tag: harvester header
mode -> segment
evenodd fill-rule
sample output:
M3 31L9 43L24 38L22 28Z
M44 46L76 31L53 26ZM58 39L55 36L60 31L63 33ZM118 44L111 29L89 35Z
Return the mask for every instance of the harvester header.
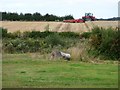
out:
M84 23L86 21L95 21L95 18L92 13L85 13L85 16L82 16L82 19L77 19L67 20L63 20L63 22L74 23Z

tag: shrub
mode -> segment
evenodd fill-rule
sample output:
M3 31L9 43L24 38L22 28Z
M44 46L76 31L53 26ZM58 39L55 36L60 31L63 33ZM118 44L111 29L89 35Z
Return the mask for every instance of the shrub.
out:
M20 31L17 31L13 33L8 32L10 33L8 33L7 29L1 28L0 27L0 31L1 33L3 38L10 38L15 39L16 38L20 38L22 34L21 33Z
M15 38L20 38L22 35L23 34L19 31L17 31L12 34Z
M75 45L79 40L79 34L72 32L53 32L47 31L43 32L37 31L28 32L28 31L21 33L20 31L16 31L18 32L10 33L4 32L6 33L3 33L7 35L4 35L3 42L3 48L5 52L10 53L17 53L34 52L38 52L47 53L49 52L54 48L66 49Z
M63 37L74 38L79 38L79 34L78 33L70 32L62 32L58 34Z
M29 33L29 37L32 38L44 38L54 33L54 32L45 31L43 32L37 31L33 31Z
M46 43L52 47L59 45L60 45L64 46L65 44L65 43L61 37L57 34L52 34L54 35L50 35L46 37Z
M22 33L21 37L24 39L29 37L30 35L29 36L30 32L28 31L26 31Z
M79 42L75 39L64 38L63 40L63 38L58 35L60 34L55 33L57 34L50 35L45 38L35 38L37 39L33 38L28 38L30 37L24 38L13 38L15 39L11 38L3 38L3 51L9 53L18 53L33 52L39 52L46 53L50 52L53 48L57 47L58 48L62 48L60 49L64 48L68 48L74 45L75 45L75 43Z
M95 49L99 52L98 53L103 55L110 59L119 59L120 57L120 41L119 43L120 39L120 37L119 39L120 35L119 32L111 28L105 29L97 27L96 26L93 30L90 39L91 37L91 43L90 41L91 44L94 48Z
M11 41L6 40L4 41L3 39L3 44L2 48L4 52L10 53L14 53L15 51L14 47Z
M2 36L2 37L6 37L7 35L7 29L0 27L0 35L3 35ZM1 36L0 36L0 37L1 37Z
M90 38L91 34L91 32L83 32L80 36L82 38L86 38L84 39Z
M52 36L54 34L59 34L60 37L69 38L79 38L80 35L78 33L70 32L51 32L47 30L43 32L38 31L34 31L36 30L30 32L26 31L22 33L19 31L18 31L11 33L9 32L8 34L7 29L1 28L0 28L3 38L10 38L14 39L17 38L35 38L33 39L40 38L45 38L50 35Z

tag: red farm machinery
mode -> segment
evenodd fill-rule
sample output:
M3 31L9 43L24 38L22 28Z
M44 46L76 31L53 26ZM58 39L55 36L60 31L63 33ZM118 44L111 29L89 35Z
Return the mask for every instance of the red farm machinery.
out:
M85 23L85 21L95 21L95 18L92 13L85 13L85 16L82 16L82 19L77 19L67 20L63 20L63 22L72 23Z

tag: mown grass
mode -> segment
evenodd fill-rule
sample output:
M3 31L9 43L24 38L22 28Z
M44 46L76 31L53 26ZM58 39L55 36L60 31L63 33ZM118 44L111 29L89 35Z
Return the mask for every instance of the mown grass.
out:
M3 84L2 82L3 88L26 88L59 88L61 87L66 88L70 87L68 88L114 88L118 87L118 68L117 64L110 64L112 63L104 64L100 64L86 63L78 61L72 61L56 60L42 59L44 58L36 54L3 54L3 80L2 78Z

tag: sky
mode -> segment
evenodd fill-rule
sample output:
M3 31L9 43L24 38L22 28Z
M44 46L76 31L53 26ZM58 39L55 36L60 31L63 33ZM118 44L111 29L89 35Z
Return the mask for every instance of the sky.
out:
M3 11L9 12L26 13L33 13L38 12L42 14L43 15L47 14L45 13L53 14L58 16L73 15L73 17L77 19L78 18L83 18L81 17L85 15L84 14L89 12L94 14L93 15L97 18L108 18L117 17L118 15L118 4L119 0L1 0L0 3L0 11L5 12Z

